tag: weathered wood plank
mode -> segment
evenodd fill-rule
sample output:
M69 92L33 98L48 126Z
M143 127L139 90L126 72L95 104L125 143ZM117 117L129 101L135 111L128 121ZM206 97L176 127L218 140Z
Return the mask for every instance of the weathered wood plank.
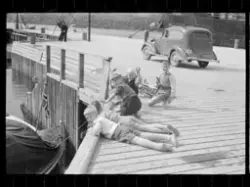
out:
M214 141L219 141L224 139L225 138L232 138L236 136L239 137L237 136L244 138L244 133L245 133L244 129L238 129L236 132L236 130L232 132L222 132L224 131L219 132L215 132L214 135L210 134L204 135L202 136L201 134L184 137L179 137L180 144L188 144L192 142L196 143L198 139L200 143L201 142ZM103 147L108 147L111 149L121 147L121 144L122 143L113 141L107 144L103 144ZM242 135L243 133L243 137Z
M120 154L119 153L119 157L117 157L117 154L100 156L95 160L96 164L98 162L103 162L113 160L113 161L118 159L121 160L122 160L139 157L139 158L147 156L156 155L160 156L163 154L167 155L164 153L157 151L144 148L144 149L138 151L130 152L124 152ZM181 153L181 151L194 150L192 151L199 149L204 149L208 147L224 146L229 145L235 145L235 144L234 140L225 138L220 141L216 142L208 142L200 144L196 144L195 148L193 145L187 145L182 147L178 147L175 152L171 153L171 155L178 153ZM245 142L244 138L238 140L236 141L240 141L243 143Z
M223 173L231 169L231 171L233 167L243 168L245 166L238 166L238 164L242 162L244 160L244 156L240 156L236 158L222 159L220 159L216 161L210 161L199 164L196 163L182 166L177 166L170 168L166 168L150 170L135 172L131 172L134 174L144 174L155 173L153 174L162 173L177 173L177 170L179 174L183 174L186 169L187 170L191 170L189 172L185 172L190 174L192 171L192 174L216 174ZM211 165L210 168L207 168L206 165ZM193 170L198 168L203 168L199 170ZM225 164L229 164L228 166L224 166Z
M99 139L97 136L94 136L88 131L77 152L69 167L66 171L65 174L83 174L87 172L88 166L89 164L95 149L95 147Z
M92 161L92 166L91 173L108 167L110 168L114 168L121 169L126 167L127 166L126 172L134 171L139 169L144 170L151 169L152 167L151 162L154 166L159 167L160 167L162 161L177 158L175 159L183 160L180 158L196 158L197 155L206 155L206 154L210 155L218 153L227 153L232 155L231 151L244 149L244 145L240 145L241 142L242 144L242 140L236 140L236 142L232 141L228 143L226 140L223 145L221 144L215 147L215 146L208 145L203 147L203 149L186 151L182 152L177 152L166 154L168 153L160 153L156 151L152 151L156 154L141 156L139 160L138 157L124 158L109 160L97 162L99 157ZM167 163L171 165L171 162ZM159 165L155 164L159 163ZM127 167L128 165L131 167ZM117 155L114 156L118 157Z
M214 165L218 167L205 168L197 170L191 170L184 172L179 172L182 174L191 174L189 173L198 174L223 174L227 172L234 171L235 169L240 170L244 170L245 168L244 159L246 158L242 157L238 157L227 161L227 163L225 160L225 165L218 165L220 166Z
M178 158L170 158L168 159L151 161L147 163L144 163L132 165L127 165L127 167L122 166L118 167L103 168L98 170L94 170L98 173L132 173L136 172L145 173L161 173L159 172L166 173L179 173L184 171L189 170L194 167L199 168L213 167L216 164L223 164L227 163L227 160L234 160L235 163L235 156L236 157L244 158L244 151L240 150L241 149L237 149L226 153L220 152L222 153L213 153L209 154L195 155Z

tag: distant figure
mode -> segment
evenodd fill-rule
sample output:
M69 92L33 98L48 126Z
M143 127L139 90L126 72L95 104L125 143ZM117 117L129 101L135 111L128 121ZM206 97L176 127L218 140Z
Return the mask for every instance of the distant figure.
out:
M61 21L57 23L58 27L61 29L61 33L59 37L59 41L65 41L66 42L67 41L67 37L68 27L64 21Z

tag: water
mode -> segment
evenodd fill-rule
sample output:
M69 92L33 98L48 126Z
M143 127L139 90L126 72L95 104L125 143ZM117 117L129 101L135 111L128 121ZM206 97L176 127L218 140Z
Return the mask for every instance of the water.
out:
M13 76L13 73L11 68L7 69L6 70L6 112L10 114L18 117L23 118L20 108L20 104L23 102L26 102L26 94L29 90L27 86L26 87L24 83L21 78L20 80L19 77Z

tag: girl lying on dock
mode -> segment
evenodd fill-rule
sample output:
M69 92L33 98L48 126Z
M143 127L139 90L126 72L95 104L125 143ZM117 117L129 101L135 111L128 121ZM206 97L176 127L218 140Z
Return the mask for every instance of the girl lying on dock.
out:
M175 77L169 71L170 67L170 63L168 61L164 61L163 64L163 72L158 79L158 76L157 79L157 89L156 93L150 101L149 100L148 106L152 107L153 106L159 103L162 103L164 108L166 108L168 104L170 104L176 97L175 92L176 94L176 84Z
M130 143L144 147L160 151L173 151L173 146L177 147L176 146L176 139L175 134L170 134L172 135L167 134L151 133L139 131L132 128L128 126L117 123L114 122L110 120L99 114L95 106L90 104L85 110L84 113L89 125L89 127L92 127L91 132L93 135L98 136L102 135L106 138L113 140L115 140L121 142Z

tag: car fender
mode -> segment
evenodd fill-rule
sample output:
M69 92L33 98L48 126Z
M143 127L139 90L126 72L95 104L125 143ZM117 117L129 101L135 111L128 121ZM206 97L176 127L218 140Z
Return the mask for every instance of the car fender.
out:
M170 51L169 56L170 57L172 52L174 51L178 52L178 53L184 60L186 57L186 55L183 49L178 46L174 46Z
M144 47L148 46L152 51L151 50L152 54L156 54L157 52L156 48L153 43L149 42L145 42L147 43L144 43L141 49L142 51Z

